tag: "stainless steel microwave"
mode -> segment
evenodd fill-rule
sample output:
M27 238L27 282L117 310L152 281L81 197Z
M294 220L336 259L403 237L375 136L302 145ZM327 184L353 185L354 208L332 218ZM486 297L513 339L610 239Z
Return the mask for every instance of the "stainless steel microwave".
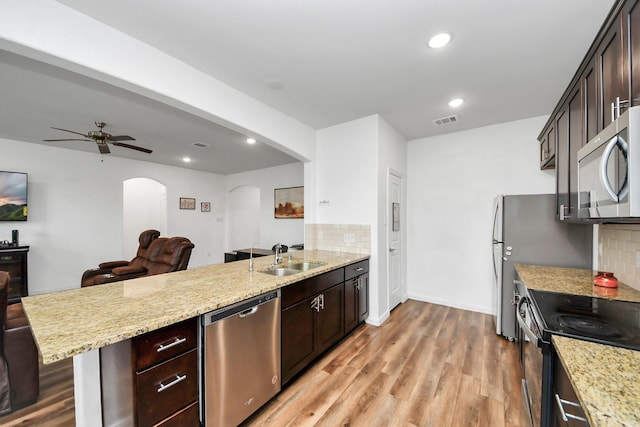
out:
M578 151L578 218L597 220L604 222L608 219L640 219L640 145L637 149L634 144L640 144L640 106L629 108L594 138Z

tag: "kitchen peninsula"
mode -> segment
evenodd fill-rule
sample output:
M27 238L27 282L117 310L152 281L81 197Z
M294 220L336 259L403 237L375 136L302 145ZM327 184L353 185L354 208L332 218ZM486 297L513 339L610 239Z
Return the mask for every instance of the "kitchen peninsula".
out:
M254 271L250 272L248 260L202 267L188 270L85 288L27 297L23 299L24 308L29 318L35 339L45 364L74 356L74 381L76 401L76 420L78 425L96 425L95 413L100 410L99 349L184 320L193 318L208 312L369 258L367 255L312 250L295 252L293 261L315 262L324 264L319 267L287 276L276 276L260 272L271 266L273 260L270 256L254 259Z

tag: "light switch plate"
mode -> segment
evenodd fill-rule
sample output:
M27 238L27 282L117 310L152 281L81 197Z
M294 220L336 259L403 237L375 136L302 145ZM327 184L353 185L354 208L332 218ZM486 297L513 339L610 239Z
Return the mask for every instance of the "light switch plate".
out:
M354 243L355 241L355 235L353 234L344 234L344 242L347 243Z

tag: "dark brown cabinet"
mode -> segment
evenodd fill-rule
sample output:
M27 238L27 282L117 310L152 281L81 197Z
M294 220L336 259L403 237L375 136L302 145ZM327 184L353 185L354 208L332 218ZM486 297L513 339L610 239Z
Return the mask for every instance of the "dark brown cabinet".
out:
M29 246L20 246L0 249L0 270L8 272L11 276L11 280L9 286L9 303L19 302L22 296L28 296L27 263L27 254L29 250Z
M553 378L551 418L551 426L556 427L581 427L588 426L589 424L568 376L558 356L554 353L553 374Z
M368 307L369 291L368 281L369 279L369 261L367 260L345 267L345 333L349 333L357 326L365 320L368 315L369 305Z
M540 169L550 168L553 163L556 169L557 219L564 221L580 221L577 217L578 203L577 181L578 151L616 118L631 106L640 105L640 0L618 0L614 5L577 71L538 137L540 145ZM555 135L555 153L551 150L553 135Z
M344 269L340 268L306 280L284 287L281 294L282 311L281 322L281 353L282 367L281 372L282 384L286 383L323 352L344 337L344 302L345 298L344 289Z
M623 41L621 23L621 19L616 19L608 30L601 42L596 52L596 60L598 65L600 94L599 107L599 116L598 131L603 129L612 122L616 115L617 98L623 103L629 99L625 95L624 72Z
M193 318L101 349L101 367L103 398L103 420L106 425L116 424L142 426L199 426L198 387L197 319Z
M541 134L540 145L540 170L551 169L555 168L556 158L556 144L555 129L553 123L550 123L543 131Z

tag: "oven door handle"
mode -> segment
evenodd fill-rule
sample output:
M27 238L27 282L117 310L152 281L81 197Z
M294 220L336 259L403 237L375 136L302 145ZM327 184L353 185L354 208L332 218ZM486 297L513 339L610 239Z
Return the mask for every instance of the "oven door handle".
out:
M528 302L528 298L523 296L518 302L516 309L516 317L519 324L525 334L537 348L539 345L539 338L530 328L527 324L525 319L523 318L522 307L525 302Z

